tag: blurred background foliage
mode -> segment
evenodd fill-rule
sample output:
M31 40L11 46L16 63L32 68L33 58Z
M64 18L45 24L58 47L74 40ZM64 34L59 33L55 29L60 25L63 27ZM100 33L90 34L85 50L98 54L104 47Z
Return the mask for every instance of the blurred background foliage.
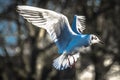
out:
M0 80L120 80L120 0L0 0ZM80 15L82 15L86 16L86 28L85 33L92 33L97 35L103 40L105 44L103 45L93 45L89 51L87 52L81 52L81 56L76 64L73 69L68 69L63 71L59 71L53 68L52 64L52 60L59 56L57 53L57 49L55 45L51 40L49 36L46 31L37 27L35 27L31 24L29 23L20 16L19 15L16 11L16 6L18 5L29 5L39 7L56 11L62 13L68 17L70 24L72 23L73 18L75 14Z

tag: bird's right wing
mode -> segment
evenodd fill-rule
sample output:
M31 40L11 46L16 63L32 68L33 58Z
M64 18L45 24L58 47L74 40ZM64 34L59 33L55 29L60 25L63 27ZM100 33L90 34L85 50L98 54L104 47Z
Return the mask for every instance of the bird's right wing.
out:
M67 17L62 14L49 10L35 7L29 6L19 5L21 6L17 6L18 13L24 17L26 20L27 18L27 21L38 27L40 27L46 29L48 33L49 33L51 37L57 45L60 50L59 51L63 50L66 47L70 40L73 34L75 34L70 27Z
M72 29L75 33L80 34L84 31L86 27L85 26L85 16L79 16L75 15L74 18L72 25Z

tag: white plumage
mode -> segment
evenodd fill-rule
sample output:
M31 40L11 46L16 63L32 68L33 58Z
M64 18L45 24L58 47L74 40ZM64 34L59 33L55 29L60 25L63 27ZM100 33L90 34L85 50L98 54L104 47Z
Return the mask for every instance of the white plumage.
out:
M21 6L17 6L17 7L19 14L23 16L29 22L38 27L43 28L47 31L53 40L56 44L57 48L58 46L58 51L61 56L60 56L53 61L53 65L56 69L61 70L63 70L69 67L70 67L75 64L75 63L79 57L79 50L76 49L79 49L81 47L88 46L92 44L90 42L94 43L98 43L100 40L95 36L87 34L82 34L83 30L85 30L85 26L84 21L85 23L85 17L83 16L79 16L75 15L72 27L72 30L71 28L68 20L67 17L62 14L49 10L35 7L20 5ZM92 38L90 37L94 37L92 41L91 40ZM77 50L77 53L73 54L72 53L76 52Z

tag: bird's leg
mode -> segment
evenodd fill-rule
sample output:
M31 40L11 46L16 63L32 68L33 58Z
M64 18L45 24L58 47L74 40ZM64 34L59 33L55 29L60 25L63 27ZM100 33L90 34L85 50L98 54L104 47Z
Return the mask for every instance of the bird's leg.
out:
M68 55L68 59L69 65L72 69L73 66L75 66L75 59L73 55ZM70 63L70 59L72 56L73 60L73 64Z
M75 63L75 59L73 55L71 55L73 58L74 63L73 63L72 67L74 67L76 62Z
M70 56L68 54L68 58L69 66L72 67L70 63L70 58L69 60Z

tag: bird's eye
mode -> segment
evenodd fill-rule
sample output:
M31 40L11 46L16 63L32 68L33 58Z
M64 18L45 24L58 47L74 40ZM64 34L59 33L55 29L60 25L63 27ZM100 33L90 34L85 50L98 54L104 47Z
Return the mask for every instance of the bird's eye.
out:
M91 40L97 40L97 37L93 36L92 36Z
M93 40L95 38L92 36L91 40Z

